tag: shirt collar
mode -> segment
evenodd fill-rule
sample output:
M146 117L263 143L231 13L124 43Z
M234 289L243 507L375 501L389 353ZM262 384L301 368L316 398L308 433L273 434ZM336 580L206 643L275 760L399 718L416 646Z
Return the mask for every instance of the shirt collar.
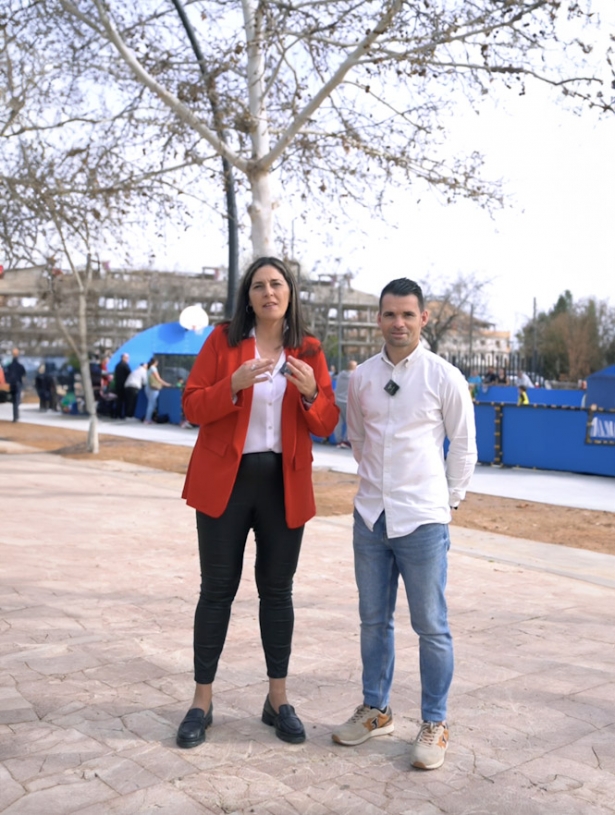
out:
M386 364L393 368L400 366L406 368L413 362L422 355L425 349L420 340L418 346L407 356L396 365L391 361L386 352L386 344L383 344L380 354L381 358L385 361Z
M283 329L283 335L284 335L288 332L289 326L288 322L285 319ZM256 338L255 330L255 326L253 326L250 330L249 334L248 336L252 338Z

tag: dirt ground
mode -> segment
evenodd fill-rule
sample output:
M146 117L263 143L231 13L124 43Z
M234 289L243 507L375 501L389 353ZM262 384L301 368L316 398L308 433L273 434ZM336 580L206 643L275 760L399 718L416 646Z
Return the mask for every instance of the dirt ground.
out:
M466 500L454 515L453 521L455 525L548 543L554 543L615 555L615 513L585 510L469 493ZM112 459L185 474L190 455L190 448L121 438L101 433L98 460ZM0 421L0 440L12 441L55 454L78 459L90 457L85 448L85 432L21 423ZM351 513L358 480L354 475L321 470L314 470L314 484L318 515L325 516Z

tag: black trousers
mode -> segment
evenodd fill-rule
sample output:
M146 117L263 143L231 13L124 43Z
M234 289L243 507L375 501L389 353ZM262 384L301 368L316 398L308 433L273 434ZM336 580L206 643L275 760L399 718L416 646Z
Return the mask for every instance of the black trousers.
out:
M120 419L126 418L127 414L127 408L126 391L124 386L116 388L117 401L116 402L116 417Z
M244 455L227 508L220 518L213 518L197 511L197 524L201 573L201 591L195 614L194 635L194 659L195 681L203 685L213 682L228 630L232 604L240 583L246 541L250 528L254 530L256 545L255 578L260 602L259 611L260 630L268 678L283 678L287 676L294 622L292 595L293 579L297 567L304 527L289 529L285 521L282 455L269 452Z
M126 387L124 391L125 395L126 412L125 416L130 418L134 417L137 401L139 393L139 389L132 387Z

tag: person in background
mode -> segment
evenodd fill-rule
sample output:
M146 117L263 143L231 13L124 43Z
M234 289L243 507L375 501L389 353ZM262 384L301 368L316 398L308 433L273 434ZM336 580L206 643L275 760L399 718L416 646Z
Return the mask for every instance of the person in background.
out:
M526 386L521 384L518 388L518 400L517 404L520 406L528 405L530 404Z
M490 385L497 384L497 375L494 368L492 366L488 366L487 370L483 378L483 384Z
M385 342L382 351L359 366L350 381L348 404L348 432L360 480L355 502L353 539L356 580L359 594L360 640L363 675L363 701L347 722L334 730L332 739L349 747L394 730L393 715L389 704L395 660L394 617L400 574L404 582L411 624L419 639L422 726L410 749L410 765L420 769L435 769L443 764L448 743L447 700L453 674L453 652L445 595L451 512L464 499L477 459L474 407L462 372L420 344L420 334L429 319L420 285L404 277L387 283L381 293L378 320ZM451 443L445 460L443 451L445 437Z
M15 346L12 350L12 359L6 369L5 374L6 381L9 385L12 403L13 422L19 421L19 409L24 380L26 377L26 370L19 360L19 349Z
M147 372L148 370L147 363L142 362L135 370L131 372L127 378L124 386L125 390L126 418L134 418L139 393L142 388L146 387L147 381Z
M48 411L50 404L50 395L46 380L45 363L41 363L37 371L34 382L35 389L39 398L39 411Z
M127 413L125 386L127 380L131 372L128 353L124 353L115 367L113 376L114 384L114 391L117 397L116 406L116 418L125 420Z
M521 385L527 388L533 388L534 385L529 376L523 371L519 371L517 377L517 385Z
M0 402L5 403L7 400L7 395L10 390L10 388L6 381L4 369L0 363Z
M499 368L498 371L496 380L495 384L502 385L508 385L508 378L506 372L504 368Z
M147 408L144 422L147 424L152 424L152 418L158 402L160 391L163 387L172 387L172 385L161 378L158 371L158 361L156 357L152 357L148 364L146 391L147 399Z
M192 429L192 424L186 419L183 408L183 395L185 388L186 383L183 377L179 376L176 383L175 387L180 390L182 403L180 403L180 420L179 427L185 429Z
M479 375L477 369L472 369L469 376L467 380L471 396L474 399L479 388L483 381Z
M108 365L110 361L110 357L108 353L105 353L100 364L100 389L103 391L108 391L113 377L111 373L108 369Z
M340 410L340 418L335 432L335 436L338 446L348 448L350 447L347 434L346 407L347 409L348 390L351 374L356 370L357 364L355 360L350 360L347 365L347 368L339 373L337 377L337 382L335 390L335 401Z
M91 381L94 395L94 398L97 403L100 398L101 389L103 384L103 378L102 369L98 355L94 354L91 358L89 364Z
M247 535L252 528L256 544L255 578L258 591L260 632L269 683L261 718L284 742L301 743L306 739L304 726L288 700L286 684L294 623L292 591L305 523L315 514L312 474L312 435L326 437L333 432L339 416L321 343L306 330L297 283L285 264L275 257L262 257L252 263L240 282L235 310L231 321L216 326L202 348L188 378L182 400L186 419L200 428L188 469L183 496L196 513L202 586L194 620L194 699L177 732L177 745L187 749L202 744L213 717L213 685L228 629L232 604L240 582Z

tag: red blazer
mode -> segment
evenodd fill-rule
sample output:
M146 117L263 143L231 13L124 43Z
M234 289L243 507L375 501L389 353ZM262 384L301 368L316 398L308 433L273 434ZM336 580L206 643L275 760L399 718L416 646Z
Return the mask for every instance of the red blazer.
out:
M231 376L242 363L256 357L255 338L244 339L235 349L229 346L224 327L219 324L209 336L197 358L187 381L183 398L183 410L188 421L199 426L199 434L190 460L182 496L190 506L212 517L220 517L227 506L238 470L248 429L253 393L253 387L240 391L233 403L231 388ZM286 349L285 354L300 358L313 368L318 389L317 398L309 409L305 408L298 389L289 383L286 389L282 406L282 452L286 520L289 528L298 528L316 514L312 480L312 443L310 434L327 438L333 431L338 423L339 410L336 405L324 354L317 339L307 336L301 349Z

